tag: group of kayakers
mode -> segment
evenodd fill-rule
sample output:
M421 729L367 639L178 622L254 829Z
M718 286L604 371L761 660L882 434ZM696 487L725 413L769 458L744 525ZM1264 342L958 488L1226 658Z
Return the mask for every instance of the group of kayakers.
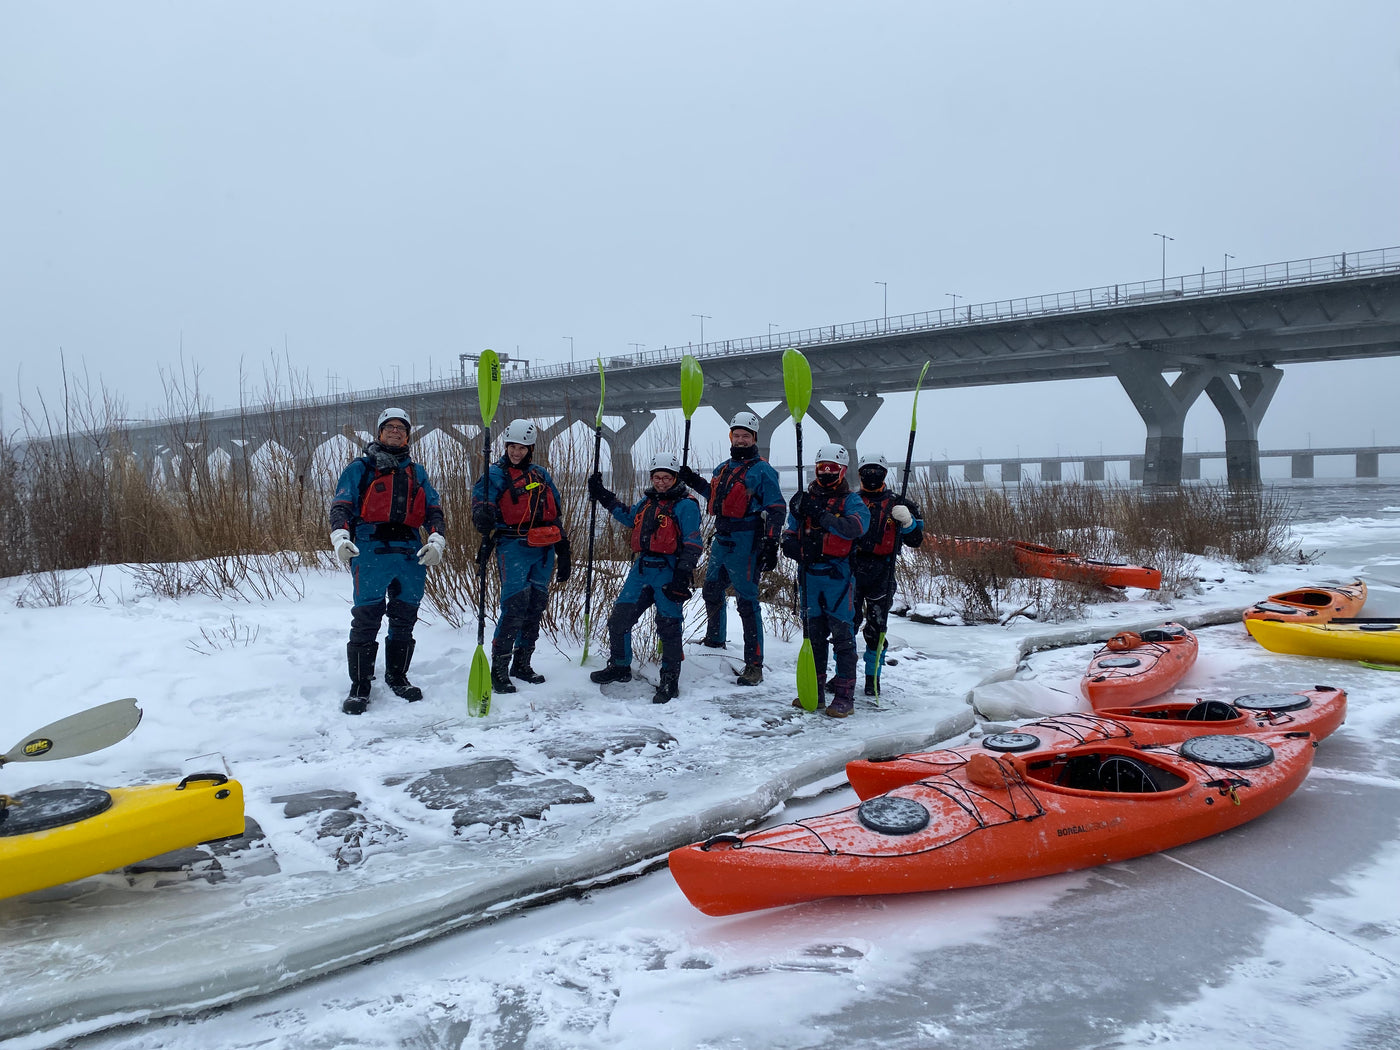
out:
M858 465L858 490L849 485L849 450L832 443L817 449L814 481L785 502L776 470L758 453L759 418L743 410L730 420L730 454L706 480L670 451L653 454L641 495L630 504L608 489L597 471L586 480L589 498L629 531L634 562L608 617L609 663L589 676L597 684L631 680L631 632L642 615L654 606L662 663L653 703L665 703L679 695L683 608L694 592L694 577L703 551L700 496L714 524L702 593L706 617L705 646L722 649L727 646L726 593L732 587L742 628L744 665L736 684L755 687L763 681L764 655L759 585L763 573L777 569L779 552L798 564L804 580L806 626L818 675L818 708L841 719L853 713L857 667L856 634L863 626L865 695L876 695L883 656L882 640L894 593L894 565L900 546L917 547L923 539L918 507L885 487L888 466L882 455L863 455ZM375 438L341 474L330 510L331 544L337 558L351 567L354 584L352 625L346 654L351 687L341 707L346 714L362 714L368 706L382 620L388 614L384 681L395 694L412 702L423 695L407 678L427 568L441 562L447 545L441 500L424 469L409 453L412 423L403 408L389 407L379 416ZM538 432L534 422L517 418L505 429L503 454L472 487L472 520L484 539L477 556L482 564L494 555L500 582L500 612L491 648L491 691L516 692L512 678L536 685L546 680L531 665L552 578L566 583L571 571L570 541L563 528L560 494L549 472L532 461ZM834 650L835 672L828 685L828 650Z

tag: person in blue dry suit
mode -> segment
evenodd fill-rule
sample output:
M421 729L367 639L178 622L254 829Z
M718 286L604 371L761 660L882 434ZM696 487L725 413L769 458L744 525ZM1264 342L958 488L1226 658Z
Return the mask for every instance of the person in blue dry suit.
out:
M533 684L543 683L546 679L530 666L546 605L551 572L560 584L567 582L571 571L570 545L562 527L559 493L548 471L533 463L533 449L538 436L534 422L518 418L509 424L504 434L504 453L472 487L472 520L484 538L478 556L482 563L494 550L499 575L501 611L493 638L491 664L492 691L500 693L516 692L511 677Z
M389 624L385 645L385 682L395 694L413 703L424 694L406 678L415 647L413 631L424 590L426 568L440 563L446 549L445 525L440 499L423 466L412 461L409 451L411 422L406 410L390 406L379 415L375 440L341 473L329 514L331 545L337 558L352 569L354 585L352 624L346 650L351 687L341 706L344 713L360 715L368 708L378 647L377 633L387 612Z
M858 471L860 486L859 494L870 514L870 527L856 543L852 555L855 586L855 629L860 631L864 620L864 693L868 696L877 696L884 657L882 642L895 592L895 567L900 547L918 548L923 541L923 525L917 505L885 487L888 465L883 456L873 453L861 455Z
M659 683L651 702L663 705L679 695L678 687L682 658L682 622L684 605L693 594L693 574L701 553L700 512L698 504L678 477L681 467L676 454L664 452L653 456L649 465L650 485L630 508L605 487L597 472L588 477L588 492L612 517L631 530L631 547L636 557L608 619L610 658L607 666L589 676L596 683L623 682L631 680L631 631L644 612L654 604L662 659Z
M818 676L818 707L822 708L827 683L828 643L836 651L832 701L824 707L826 715L842 719L853 713L856 654L854 635L854 581L850 555L856 541L869 529L870 515L861 496L851 491L845 479L850 458L846 448L828 443L817 450L816 477L807 490L796 493L790 502L790 512L782 538L782 552L797 563L806 595L804 613Z
M763 681L763 638L759 588L760 575L777 567L780 525L786 511L776 470L758 454L757 442L760 422L755 414L743 410L732 417L730 459L715 467L710 481L684 466L679 479L707 500L708 510L715 522L703 588L707 625L703 645L723 649L727 642L726 589L733 587L743 631L744 667L737 679L739 685L756 686Z

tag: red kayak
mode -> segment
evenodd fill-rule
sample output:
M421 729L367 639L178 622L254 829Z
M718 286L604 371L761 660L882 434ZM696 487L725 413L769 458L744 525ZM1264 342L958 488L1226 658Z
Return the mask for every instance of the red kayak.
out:
M1126 631L1113 636L1093 657L1081 681L1081 691L1095 709L1135 705L1164 693L1175 685L1193 665L1197 657L1198 645L1196 637L1182 625L1170 622L1141 633Z
M1023 542L1014 542L1013 557L1019 570L1027 576L1066 580L1074 582L1114 587L1131 587L1153 590L1161 588L1161 571L1151 567L1101 561L1087 558L1069 551Z
M1359 579L1349 586L1304 588L1269 596L1265 601L1256 604L1244 612L1242 620L1269 620L1283 622L1325 623L1335 618L1352 618L1358 616L1367 598L1367 585Z
M1161 586L1161 571L1151 567L1094 560L1069 551L1027 542L978 537L927 535L924 542L925 547L935 554L952 559L987 558L1000 555L1008 564L1005 571L1015 575L1063 580L1085 584L1115 587L1134 587L1157 591Z
M1276 733L1258 736L1205 735L1140 749L1117 742L1095 741L1055 751L971 755L962 765L839 811L742 835L725 834L675 850L669 856L670 871L687 899L705 914L719 916L837 896L917 892L987 885L1082 869L1169 849L1245 823L1277 806L1301 785L1311 767L1315 744L1311 734Z
M1311 690L1295 693L1258 693L1241 696L1231 702L1204 700L1162 703L1049 716L1019 727L1016 731L989 735L967 745L884 758L855 760L846 765L847 778L858 797L864 799L962 767L973 753L997 754L1039 751L1048 754L1095 741L1114 742L1141 748L1194 735L1224 734L1252 736L1280 732L1308 732L1318 741L1332 734L1345 720L1347 696L1344 690L1319 685Z

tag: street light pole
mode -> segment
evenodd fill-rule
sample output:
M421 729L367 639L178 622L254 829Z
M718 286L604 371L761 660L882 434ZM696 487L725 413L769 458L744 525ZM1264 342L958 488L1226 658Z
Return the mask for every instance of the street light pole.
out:
M707 319L712 319L712 315L705 315L701 313L691 314L700 320L700 345L704 346L704 337L703 333L704 327L704 321Z
M944 293L953 299L953 321L956 322L957 318L956 312L957 308L957 301L960 296L956 293Z
M1162 260L1162 285L1164 291L1165 289L1165 282L1166 270L1165 261L1166 243L1170 240L1174 240L1174 238L1160 233L1155 233L1152 235L1161 238L1162 252L1161 256Z
M1227 283L1229 265L1229 261L1235 257L1227 252L1224 255L1224 268L1222 274L1222 288L1226 287Z
M885 327L888 328L888 282L884 281L874 281L875 284L882 286L883 294L883 314Z
M565 336L561 338L568 340L570 344L570 357L571 367L574 363L574 337L570 336Z

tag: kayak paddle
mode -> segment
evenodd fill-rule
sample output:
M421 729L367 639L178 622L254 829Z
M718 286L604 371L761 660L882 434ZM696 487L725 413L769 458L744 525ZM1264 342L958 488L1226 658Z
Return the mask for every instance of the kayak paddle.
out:
M926 373L932 362L926 361L921 371L915 388L911 416L911 424L898 499L902 501L906 495L912 463L912 456L917 428L917 400ZM887 641L886 631L882 630L879 635L876 648L877 656L874 675L876 703L878 707L880 684L880 678ZM890 566L885 592L892 604L896 582L896 568L899 555L898 542L896 538L896 549L890 556Z
M60 719L35 731L0 757L0 766L17 761L48 761L84 755L106 748L126 738L139 724L143 713L133 697L106 703Z
M688 466L688 457L691 429L691 418L700 403L703 394L704 380L702 368L694 357L688 354L682 357L681 366L681 397L685 423L682 462L683 467Z
M587 664L591 639L591 596L597 502L589 499L589 531L585 577L584 646L580 659L580 664ZM600 466L605 388L605 377L601 357L597 357L597 363L600 386L600 396L595 423L595 446L593 464L593 474L598 474Z
M794 348L789 348L781 355L785 394L790 413L794 421L796 440L796 459L798 492L805 490L802 459L802 420L810 403L812 384L810 366L804 356ZM798 578L799 615L802 623L803 640L798 656L796 677L799 703L804 710L813 711L817 709L820 691L806 612L806 576L804 563L798 562ZM798 518L797 529L800 555L805 519L805 515Z
M486 587L486 558L478 556L478 622L477 643L469 673L468 715L474 717L486 717L490 711L492 688L489 662L484 651L484 626ZM501 376L498 356L492 349L483 350L478 363L478 395L484 429L483 458L486 502L491 505L491 426L499 401L501 389ZM483 547L490 545L492 536L483 536Z

